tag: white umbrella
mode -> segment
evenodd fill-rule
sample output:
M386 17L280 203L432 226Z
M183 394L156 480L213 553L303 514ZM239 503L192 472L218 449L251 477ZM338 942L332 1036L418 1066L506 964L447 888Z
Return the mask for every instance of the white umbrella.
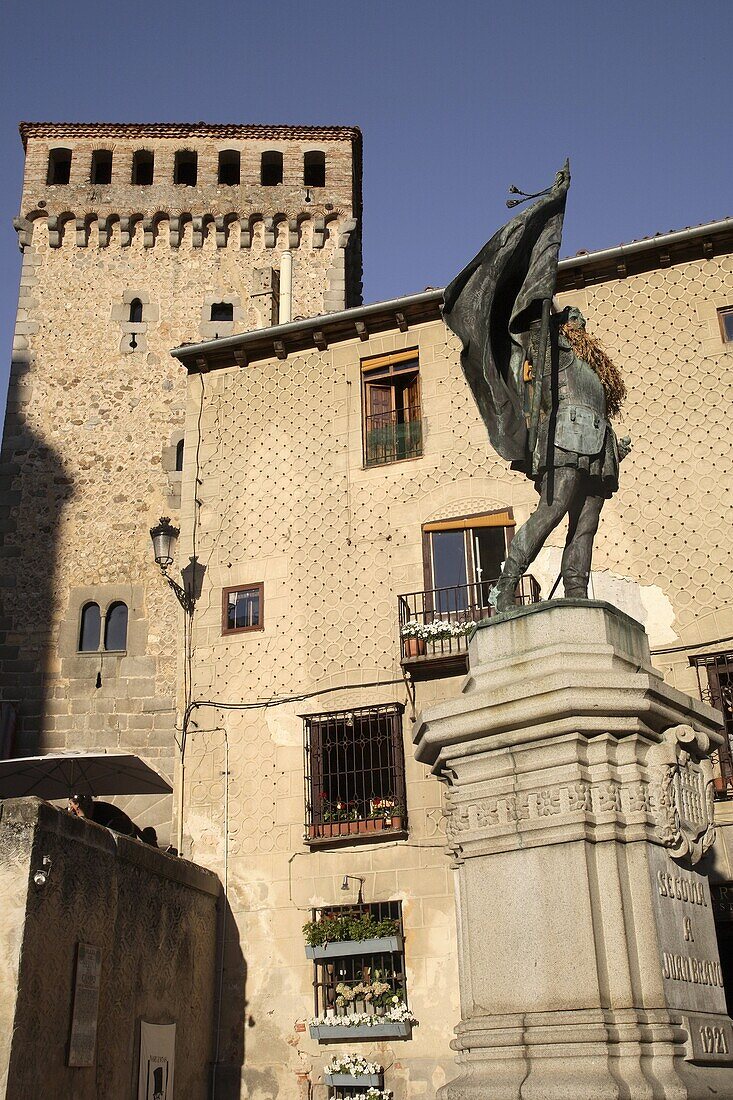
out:
M67 798L72 793L94 796L103 795L139 795L171 792L172 788L169 782L142 759L132 754L96 752L72 752L63 754L50 754L36 757L0 760L0 799L35 796L48 800Z

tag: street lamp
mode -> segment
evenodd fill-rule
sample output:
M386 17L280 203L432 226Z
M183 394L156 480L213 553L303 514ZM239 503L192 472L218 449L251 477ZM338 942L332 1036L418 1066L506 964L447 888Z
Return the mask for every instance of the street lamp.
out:
M188 592L169 576L167 571L174 559L173 550L174 544L181 531L170 524L170 517L160 517L159 524L150 529L155 561L160 568L162 575L175 594L179 602L186 612L192 613L195 605L195 598L192 593Z

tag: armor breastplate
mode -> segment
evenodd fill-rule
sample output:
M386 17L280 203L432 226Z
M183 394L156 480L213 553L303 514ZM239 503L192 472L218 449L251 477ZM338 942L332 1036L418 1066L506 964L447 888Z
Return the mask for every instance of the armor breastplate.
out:
M588 456L598 455L603 448L608 424L605 393L601 381L589 365L578 358L561 336L558 350L558 376L557 409L554 427L554 445L562 450ZM551 406L551 364L549 350L543 380L541 411L541 424L538 439L541 454L546 454L547 421Z

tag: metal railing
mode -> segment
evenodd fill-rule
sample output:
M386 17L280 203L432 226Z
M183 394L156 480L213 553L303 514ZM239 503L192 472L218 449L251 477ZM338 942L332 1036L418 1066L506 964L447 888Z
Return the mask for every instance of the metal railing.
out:
M400 703L305 717L304 760L306 820L305 836L308 841L326 840L368 834L375 840L380 833L400 831L406 828L407 818L402 719L404 708Z
M420 406L415 406L399 412L394 411L365 416L365 463L367 467L389 463L403 459L418 457L422 454L422 422L420 418Z
M370 1012L373 1000L372 991L368 988L374 981L389 985L389 993L406 1001L406 983L403 952L380 952L375 953L351 954L328 959L314 960L314 977L313 981L315 1017L331 1009L338 1015L347 1015L354 1012ZM378 922L387 919L395 921L398 927L398 940L403 941L403 931L401 901L365 903L357 906L338 906L311 910L312 919L317 920L325 917L345 915L359 917L369 914ZM344 995L344 987L356 991L355 996ZM385 991L377 997L383 1001Z
M442 658L467 652L469 635L475 623L493 615L495 611L489 604L489 592L497 580L491 580L410 593L398 597L401 654L403 661L421 657ZM540 601L540 588L534 577L528 574L520 578L515 591L515 603L520 606Z
M724 800L733 798L733 650L716 654L708 654L691 658L691 662L696 670L700 699L723 712L725 739L723 745L711 755L715 770L714 782L716 798Z

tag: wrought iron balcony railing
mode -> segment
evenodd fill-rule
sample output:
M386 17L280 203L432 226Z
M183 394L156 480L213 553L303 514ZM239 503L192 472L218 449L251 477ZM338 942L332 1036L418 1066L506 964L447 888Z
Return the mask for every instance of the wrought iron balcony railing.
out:
M418 405L401 412L387 412L365 416L365 463L367 467L385 464L422 455L422 422L420 418L420 409Z
M401 656L403 661L459 658L467 652L469 634L476 623L494 614L494 608L489 605L489 591L497 581L491 580L405 594L398 597ZM533 576L525 575L519 580L515 595L517 606L539 602L541 589Z

